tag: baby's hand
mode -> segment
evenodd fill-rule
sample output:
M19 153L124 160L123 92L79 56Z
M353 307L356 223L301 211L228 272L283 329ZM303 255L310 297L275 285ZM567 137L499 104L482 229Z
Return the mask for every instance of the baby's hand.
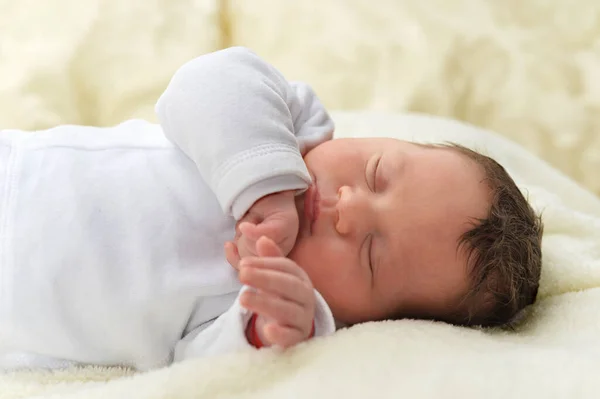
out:
M226 243L225 250L227 259L231 265L237 269L240 260L248 256L256 256L256 244L258 239L263 236L270 238L274 241L285 256L292 250L297 237L299 226L299 218L295 204L293 191L284 191L265 196L256 201L244 216L238 222L236 226L236 235L233 242Z
M240 263L240 282L255 289L244 292L239 299L242 306L257 315L255 322L255 330L263 346L278 346L285 348L295 345L309 338L312 333L316 299L310 279L303 269L293 261L285 257L274 242L266 237L261 237L257 242L258 257L250 257L243 259Z

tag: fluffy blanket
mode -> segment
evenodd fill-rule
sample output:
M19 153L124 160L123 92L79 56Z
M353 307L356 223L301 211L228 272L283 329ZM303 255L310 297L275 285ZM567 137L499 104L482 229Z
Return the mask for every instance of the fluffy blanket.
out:
M466 121L515 140L600 195L600 147L600 23L600 1L596 0L426 0L319 0L297 1L265 0L182 0L172 1L124 0L0 0L0 127L5 128L40 129L63 123L107 126L135 117L154 119L153 105L177 67L197 55L231 45L246 45L277 66L290 79L308 81L329 109L427 113Z
M488 132L454 122L424 116L363 113L334 113L338 126L338 136L390 136L421 141L454 141L488 153L504 164L528 192L535 207L543 212L546 227L544 241L544 268L538 301L526 314L513 331L465 329L438 323L410 320L364 324L341 331L330 337L314 340L283 353L267 350L194 360L152 372L136 374L129 370L92 368L55 372L22 372L0 376L0 398L186 398L250 398L315 397L440 398L445 397L476 398L537 397L552 398L597 397L600 390L600 231L600 200L518 146Z

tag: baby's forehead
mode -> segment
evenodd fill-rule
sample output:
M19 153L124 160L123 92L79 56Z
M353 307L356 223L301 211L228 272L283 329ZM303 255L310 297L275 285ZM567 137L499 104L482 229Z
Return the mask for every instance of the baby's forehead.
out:
M402 197L399 206L408 206L423 234L434 240L443 240L451 243L454 252L461 236L473 227L474 222L487 218L491 205L492 197L483 168L461 151L451 147L433 147L425 146L422 151L408 156L405 173L399 177L399 184L403 186L399 193Z

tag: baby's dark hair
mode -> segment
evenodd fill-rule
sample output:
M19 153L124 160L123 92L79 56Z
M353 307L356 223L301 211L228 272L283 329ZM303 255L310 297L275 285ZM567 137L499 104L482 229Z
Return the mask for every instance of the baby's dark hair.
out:
M460 237L459 248L466 249L469 269L470 289L463 299L459 311L452 315L446 321L457 325L490 327L508 325L522 309L534 303L538 292L542 261L541 245L543 226L541 219L532 208L504 167L491 158L457 144L443 144L435 147L447 148L458 152L474 162L482 168L491 193L491 205L486 218L473 220L473 228Z

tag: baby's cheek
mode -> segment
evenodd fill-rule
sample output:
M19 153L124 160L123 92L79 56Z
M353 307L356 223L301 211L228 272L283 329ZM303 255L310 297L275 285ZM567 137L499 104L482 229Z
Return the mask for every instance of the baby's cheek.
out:
M299 235L294 247L287 257L296 262L299 266L303 268L312 279L312 274L319 271L327 260L328 255L322 244L324 240L320 240L312 237L307 237L300 234Z

